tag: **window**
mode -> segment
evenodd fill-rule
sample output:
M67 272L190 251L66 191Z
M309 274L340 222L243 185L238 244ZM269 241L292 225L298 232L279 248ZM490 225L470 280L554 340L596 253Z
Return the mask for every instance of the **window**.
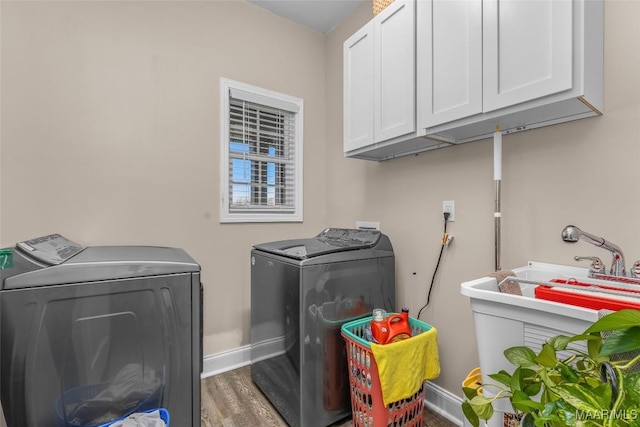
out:
M303 101L297 98L222 78L221 86L221 222L251 222L302 221L302 137Z

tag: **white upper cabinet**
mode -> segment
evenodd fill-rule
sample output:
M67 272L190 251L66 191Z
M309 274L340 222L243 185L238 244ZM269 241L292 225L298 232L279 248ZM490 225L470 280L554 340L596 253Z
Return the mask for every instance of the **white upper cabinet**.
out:
M602 114L603 99L603 5L601 0L417 0L417 41L418 133L428 138L455 144L491 137L497 125L506 134Z
M418 0L417 27L418 46L417 65L418 69L419 109L420 128L426 128L483 112L482 111L482 1Z
M346 156L382 160L491 137L497 126L506 134L603 114L603 0L396 0L344 43L344 150Z
M483 112L488 112L570 89L572 88L572 51L573 33L572 0L486 0L482 2L483 44Z
M344 42L343 53L344 80L343 84L344 96L344 151L346 156L375 160L382 160L421 151L439 143L418 137L416 123L416 71L415 0L395 0L371 21Z
M374 80L373 100L374 112L374 141L378 142L401 136L415 131L415 10L415 3L398 1L393 3L384 10L373 20L374 44L374 66L373 70Z
M344 75L344 150L349 151L372 144L374 140L374 111L373 107L374 93L374 56L373 23L371 22L357 32L344 43L343 53Z

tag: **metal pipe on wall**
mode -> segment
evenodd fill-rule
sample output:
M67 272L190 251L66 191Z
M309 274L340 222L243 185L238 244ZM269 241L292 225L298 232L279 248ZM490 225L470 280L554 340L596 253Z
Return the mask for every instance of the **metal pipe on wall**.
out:
M501 270L501 206L501 190L502 170L501 166L502 162L502 134L499 126L496 126L496 131L494 134L494 145L493 149L494 159L494 171L495 193L494 227L495 235L495 271Z

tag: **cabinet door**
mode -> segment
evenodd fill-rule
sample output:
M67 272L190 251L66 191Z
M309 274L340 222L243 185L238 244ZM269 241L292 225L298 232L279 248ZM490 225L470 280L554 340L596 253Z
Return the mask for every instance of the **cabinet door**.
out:
M373 25L371 21L343 43L343 53L343 89L344 127L343 131L344 151L346 152L369 145L374 143L374 116L373 109L374 97L373 93L374 89L373 79L374 65L374 54Z
M417 43L418 119L420 128L427 128L482 112L482 0L455 1L447 0L419 0L417 6Z
M563 91L572 88L572 0L484 0L483 5L483 24L484 28L483 47L483 76L484 82L483 111L487 112Z
M411 1L403 1L397 0L392 3L373 20L374 26L374 98L373 102L374 108L375 141L380 142L410 133L415 131L415 3Z

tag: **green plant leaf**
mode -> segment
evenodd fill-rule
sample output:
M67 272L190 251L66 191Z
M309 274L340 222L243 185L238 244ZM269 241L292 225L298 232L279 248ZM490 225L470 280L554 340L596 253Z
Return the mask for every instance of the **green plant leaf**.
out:
M525 346L518 346L512 347L504 351L505 356L512 364L516 366L530 367L536 365L535 359L536 355L531 349Z
M592 360L587 358L580 358L575 364L576 368L580 371L585 372L595 372L598 370L594 369L600 364Z
M585 333L581 334L575 335L569 338L569 342L583 341L594 340L601 340L599 333L590 333L588 334Z
M510 386L511 380L511 375L506 372L506 371L502 370L499 373L495 374L489 374L488 376L494 380L503 384L507 386Z
M623 375L623 380L624 388L627 394L627 400L631 406L628 407L640 408L640 371L636 371L631 373ZM637 419L640 423L640 414Z
M612 389L610 385L606 383L600 383L597 387L593 388L594 395L597 396L600 403L600 407L607 408L611 407L612 399Z
M594 413L596 411L601 408L599 400L592 390L575 383L566 383L556 386L553 390L553 392L560 396L563 400L575 408L582 411Z
M603 343L602 336L598 333L593 333L594 338L595 337L599 339L593 339L588 341L587 344L588 353L591 358L595 360L599 360L599 354L601 350Z
M528 413L540 410L543 406L542 404L533 400L529 399L527 400L522 400L512 401L512 407L517 410L523 412Z
M466 401L462 403L462 409L466 419L470 422L473 427L479 427L479 417L474 411L470 403Z
M538 394L540 392L543 383L539 381L535 381L537 382L531 382L525 385L522 389L523 392L530 396L534 396Z
M561 351L566 349L571 339L570 337L562 335L558 335L550 339L549 344L551 344L556 351Z
M553 412L548 416L559 422L561 419L564 425L575 425L576 415L576 409L562 400L559 400L555 402L555 408Z
M601 379L599 375L596 377L592 375L588 375L590 376L586 376L583 378L586 385L590 387L595 389L596 388L603 384Z
M479 395L470 400L469 402L472 409L477 415L481 419L488 420L493 416L494 410L491 404L491 400Z
M566 427L567 423L566 425L555 413L547 417L537 417L534 421L535 426L540 427Z
M520 375L520 390L529 396L533 396L537 395L541 391L542 383L538 377L537 372L531 369L527 368L521 368Z
M491 405L491 400L488 398L482 395L476 395L470 400L470 404L473 406Z
M521 419L520 424L520 426L523 427L533 427L535 426L535 422L534 418L530 415L526 415Z
M575 370L570 366L562 363L557 364L557 368L561 375L564 380L568 382L576 383L579 381L579 377Z
M640 326L640 310L624 309L609 314L601 318L592 324L585 332L586 333L608 331L623 329L636 326Z
M469 399L469 400L478 395L478 392L477 388L466 387L462 387L463 392L466 398Z
M613 331L609 336L605 338L603 345L598 356L609 356L614 354L618 354L640 349L640 325L626 329Z
M549 375L549 371L545 370L541 370L539 374L542 381L546 388L549 389L553 388L556 384L551 379Z
M514 372L511 378L511 382L509 386L511 388L512 392L519 391L521 390L522 385L522 381L521 377L522 369L519 365Z
M555 412L557 407L558 407L557 402L558 401L554 401L552 402L548 402L544 404L544 407L541 413L544 417L548 417Z
M529 395L521 391L514 391L514 392L511 398L511 403L513 407L518 410L523 412L528 413L535 411L540 411L545 407L542 403L532 400Z
M546 367L550 368L556 366L557 362L556 352L554 346L548 343L544 343L542 347L541 351L534 359L537 364Z

